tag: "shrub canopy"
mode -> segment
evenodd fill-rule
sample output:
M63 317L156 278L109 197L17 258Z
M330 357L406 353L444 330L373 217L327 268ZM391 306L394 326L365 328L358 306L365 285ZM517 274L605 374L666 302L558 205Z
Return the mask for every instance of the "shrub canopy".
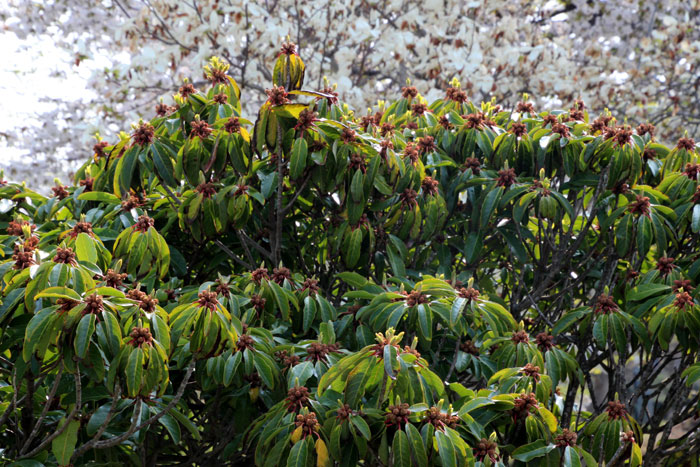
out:
M693 294L699 277L700 167L693 140L683 137L673 149L657 142L650 124L634 130L606 114L592 119L581 101L566 111L539 114L525 98L512 112L489 102L477 107L454 81L443 99L429 103L409 84L398 101L382 103L361 117L339 102L332 88L303 90L304 65L292 44L284 44L273 72L273 85L255 120L240 117L240 91L222 63L214 58L204 72L211 84L203 92L184 82L173 107L159 103L154 119L140 122L117 142L98 142L72 187L57 185L49 199L15 183L1 186L3 247L0 357L0 456L19 465L66 465L70 463L286 465L475 465L623 465L645 461L670 465L700 451L693 419L698 410L700 311Z

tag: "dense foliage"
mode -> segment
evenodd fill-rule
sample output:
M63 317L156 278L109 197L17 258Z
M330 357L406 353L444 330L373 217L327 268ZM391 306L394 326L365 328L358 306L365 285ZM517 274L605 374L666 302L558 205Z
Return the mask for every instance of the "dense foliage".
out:
M502 105L514 106L523 92L532 94L538 109L551 110L581 97L596 114L606 108L636 124L646 121L656 124L661 141L675 141L687 129L691 135L700 135L700 65L700 3L696 0L264 0L96 0L55 0L47 1L5 0L0 6L3 40L22 48L8 60L7 74L1 76L6 89L28 98L5 101L5 122L0 138L6 138L10 147L23 150L27 157L0 161L11 180L25 180L47 192L55 173L65 182L85 157L96 130L112 141L120 129L146 111L161 96L171 105L170 96L186 76L203 86L200 68L213 55L222 56L231 66L231 73L244 91L244 112L253 114L266 98L264 90L281 38L292 36L309 65L307 83L320 88L324 75L337 84L341 99L360 111L380 99L395 99L408 77L430 101L439 98L453 76L457 76L473 102L494 98ZM42 105L27 104L32 97Z
M606 114L593 119L580 101L566 111L538 113L526 97L512 112L488 102L475 107L455 80L442 98L429 104L414 86L404 86L402 98L356 116L331 89L303 91L304 66L293 44L284 44L272 74L274 84L254 121L241 118L240 90L221 61L212 58L204 73L211 84L202 92L186 81L175 98L176 106L158 104L154 119L140 122L116 141L96 143L94 157L81 167L74 186L55 186L49 199L15 183L0 186L3 225L0 321L0 456L16 465L120 464L165 465L354 465L362 459L366 465L641 465L671 465L697 456L700 310L693 294L700 275L700 167L694 141L683 137L673 149L655 142L653 125L632 129Z

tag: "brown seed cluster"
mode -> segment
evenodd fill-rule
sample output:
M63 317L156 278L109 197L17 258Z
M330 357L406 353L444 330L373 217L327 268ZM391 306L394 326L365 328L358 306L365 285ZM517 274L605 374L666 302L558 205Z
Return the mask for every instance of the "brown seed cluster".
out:
M23 236L23 226L29 226L30 233L36 229L36 225L32 224L28 221L19 219L21 220L10 221L7 228L7 234L11 236Z
M446 99L456 102L460 104L464 103L468 101L467 93L460 88L450 87L446 90Z
M221 295L225 297L230 297L231 294L229 284L225 282L222 279L218 278L215 280L216 286L215 290L217 294L217 295Z
M463 115L462 118L466 121L464 125L466 129L475 129L479 130L483 129L483 128L486 123L483 113L482 112L472 113L473 114Z
M210 125L206 121L202 120L193 120L190 125L191 129L190 134L190 138L198 137L202 139L205 139L212 134L212 129Z
M213 100L214 102L222 105L227 103L228 102L228 98L227 94L223 93L218 93L213 96Z
M314 122L318 120L318 116L317 113L309 109L305 109L300 112L295 129L296 129L302 132L306 131L313 127Z
M690 280L686 279L682 279L678 280L674 280L673 283L672 289L674 293L677 293L682 290L688 292L692 292L694 289Z
M425 114L425 113L429 111L428 108L427 104L421 103L415 103L411 105L412 114L415 116L421 116Z
M79 304L79 302L75 300L64 298L58 298L56 303L60 307L55 311L60 314L66 313Z
M507 189L516 182L516 177L515 170L511 168L506 168L508 169L503 169L499 170L498 175L497 186L501 186Z
M273 269L272 280L279 285L283 285L285 280L292 281L292 275L290 269L281 266L281 267Z
M139 197L132 194L129 198L121 202L121 209L126 212L143 205L143 203Z
M282 105L290 102L288 94L283 86L277 86L279 87L274 87L265 91L268 96L268 101L270 105L275 106Z
M217 192L216 187L213 183L209 182L205 182L198 185L195 189L196 192L202 194L203 198L209 199L214 196L215 196Z
M628 126L618 127L613 139L618 146L623 146L627 144L631 143L633 131L632 131L631 127Z
M73 238L77 237L81 233L85 233L92 237L94 235L92 231L92 224L88 222L77 222L71 231L69 236Z
M298 414L295 419L295 425L298 427L302 427L302 438L306 438L307 436L316 435L321 428L320 424L319 424L315 413L312 412L308 414Z
M352 409L349 404L343 404L337 411L337 416L336 418L341 421L343 421L349 419L349 417L355 413Z
M443 115L439 117L438 122L444 129L449 130L454 128L454 125L450 122L448 117L445 115Z
M264 310L264 308L267 300L259 295L255 294L250 297L251 303L258 314L262 313Z
M108 269L107 273L104 275L104 279L108 287L117 288L122 286L124 281L127 277L127 273L121 273L117 272L112 269Z
M187 99L188 96L193 94L197 91L191 83L184 83L179 89L179 93L183 98Z
M632 214L650 216L650 206L651 206L649 197L644 196L640 195L636 195L636 200L628 204L627 210Z
M93 151L96 158L101 158L105 157L106 153L105 155L104 149L108 146L109 146L109 143L105 141L98 141L93 147Z
M148 328L144 328L134 327L130 333L131 341L130 339L129 344L135 347L141 348L145 346L150 346L153 340L151 332Z
M402 93L402 97L406 99L410 99L414 98L418 95L418 91L416 87L410 86L406 86L408 87L402 87L401 91Z
M243 334L238 338L238 340L236 344L238 351L242 352L247 349L254 349L255 342L251 335Z
M289 42L284 42L286 43L282 43L280 50L281 55L282 54L289 55L293 55L297 54L297 47L295 43Z
M543 126L550 125L551 125L553 131L554 125L558 125L558 120L556 115L549 113L543 117Z
M676 266L674 263L675 259L672 257L660 257L657 262L656 269L659 270L661 276L665 277L670 274L674 270Z
M357 137L356 138L356 133L353 129L345 127L344 127L341 132L340 137L341 141L342 141L347 144L350 144L356 141Z
M404 149L404 156L409 159L414 167L420 159L420 153L418 148L413 142L409 142Z
M524 344L529 343L529 337L527 332L523 330L512 332L511 341L515 343L516 345L521 343Z
M530 102L525 102L521 101L517 103L516 108L516 112L521 113L528 113L532 115L536 114L535 113L534 103Z
M283 368L287 369L291 368L300 363L301 360L299 356L292 354L288 353L286 350L282 350L275 353L275 357L282 362Z
M155 110L156 114L158 117L162 117L172 113L176 111L177 109L162 102L161 102L156 105Z
M385 414L385 425L390 426L396 426L400 427L408 422L408 418L410 414L409 406L408 402L395 405L390 405L387 410L389 411Z
M479 291L471 287L467 287L469 288L460 288L458 291L458 296L465 299L469 302L470 302L474 301L478 299L480 295Z
M527 363L522 369L522 373L528 377L533 378L535 382L539 382L540 378L540 367L538 366L532 365L531 363Z
M510 132L511 133L517 137L521 137L526 134L527 134L527 127L524 123L520 122L513 122L509 130Z
M642 136L648 133L653 139L655 131L655 127L653 124L649 123L643 123L639 125L638 126L636 130L638 135Z
M286 399L286 404L288 412L298 412L303 406L308 406L310 393L308 389L304 386L294 386L288 390L288 394Z
M700 164L692 163L687 163L683 172L686 177L692 180L697 180L700 173Z
M572 447L576 446L577 438L577 434L569 429L564 428L561 434L557 435L555 439L556 446L561 448Z
M615 313L619 309L614 299L611 295L601 294L598 299L594 312L597 314L610 314Z
M417 192L411 188L407 188L399 197L400 201L407 207L411 207L417 204L416 200L417 198Z
M428 303L430 301L428 296L424 295L420 290L414 290L407 294L406 299L406 306L410 307L415 306L422 304Z
M159 301L155 298L137 289L132 289L127 292L126 297L137 302L140 309L148 313L151 313L155 311Z
M353 170L360 170L363 174L366 173L366 162L363 155L358 153L354 153L350 155L350 161L348 167Z
M456 428L459 421L460 420L458 416L441 412L441 411L438 407L432 406L428 411L423 421L432 425L437 429L443 431L447 427L454 429Z
M545 332L541 332L535 337L535 341L540 351L545 352L551 350L554 346L554 336L551 335Z
M17 251L13 254L12 258L16 263L12 266L14 270L22 270L27 268L35 264L34 256L32 251Z
M570 137L570 130L568 126L563 123L556 123L554 124L553 124L551 129L553 133L558 133L562 138L566 138Z
M257 372L253 372L253 373L244 376L243 378L246 383L250 385L251 389L256 388L258 388L262 386L262 380Z
M59 184L51 188L53 193L53 196L59 199L60 200L67 198L70 194L68 191L68 186Z
M153 141L155 132L154 127L150 123L146 122L141 122L132 134L132 139L136 145L143 146L149 145Z
M81 186L85 187L84 192L89 192L93 190L94 180L94 178L93 178L88 175L85 175L87 176L83 179L79 181L79 186Z
M467 340L460 345L460 349L461 351L474 356L479 356L480 352L479 350L473 342L472 340Z
M436 150L437 148L434 136L427 135L418 139L417 145L420 153L425 154Z
M673 304L677 311L684 311L688 308L692 308L694 305L694 301L691 295L688 292L684 291L683 292L677 293L674 300Z
M137 222L133 225L134 230L139 232L146 233L150 228L154 226L154 219L153 219L146 215L142 215L138 217Z
M264 278L266 280L269 279L268 273L268 270L266 268L260 267L262 268L257 268L251 272L251 279L259 286Z
M308 291L309 295L314 296L318 293L319 289L318 285L319 281L317 279L313 278L308 278L303 282L301 290L304 291Z
M318 342L311 342L306 349L307 355L308 355L307 360L311 360L315 363L320 361L327 362L327 356L331 353L336 353L340 350L337 343L331 344L326 344Z
M423 193L430 196L436 196L439 192L439 182L431 177L427 175L423 180L421 185L423 190Z
M58 247L55 255L53 258L53 262L58 263L67 264L73 266L77 266L76 255L72 248L68 247L69 248L64 248Z
M513 418L516 422L521 419L527 418L530 414L530 410L538 406L538 402L536 397L534 393L523 393L514 399L514 407L511 412Z
M227 133L231 134L232 133L240 133L241 126L240 123L239 117L230 117L224 124L224 129Z
M198 295L198 303L200 307L209 309L211 311L215 311L218 305L217 294L218 293L206 290L202 290Z
M496 443L489 440L483 437L477 444L474 448L474 455L476 460L483 462L488 457L493 464L498 461L500 457L497 451L498 446Z
M95 292L92 294L84 298L85 307L83 311L83 315L92 314L96 315L102 312L104 308L103 298Z
M619 401L610 401L606 410L608 414L609 420L617 420L625 417L627 413L625 404L624 404Z
M678 140L676 148L683 149L690 152L694 150L695 146L695 142L692 138L684 137Z
M481 170L481 164L479 160L475 157L470 157L465 160L464 166L466 170L471 170L474 176L475 175L479 175Z

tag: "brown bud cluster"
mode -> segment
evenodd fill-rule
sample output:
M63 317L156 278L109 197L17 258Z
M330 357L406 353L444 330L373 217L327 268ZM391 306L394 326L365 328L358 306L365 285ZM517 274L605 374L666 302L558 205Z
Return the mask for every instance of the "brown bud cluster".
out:
M107 273L104 275L104 279L108 287L117 288L123 285L123 281L127 278L127 273L121 273L117 272L112 269L108 269Z
M302 438L312 435L316 435L321 428L320 424L319 424L315 413L312 412L308 414L298 414L295 419L295 425L298 427L302 427Z
M406 206L411 207L417 204L416 200L417 198L417 192L411 188L407 188L399 197L400 201Z
M326 362L328 354L333 353L337 353L339 350L337 343L331 344L326 344L318 342L311 342L306 349L307 355L308 355L307 360L311 360L315 363L321 361Z
M536 397L534 393L523 393L514 399L514 407L511 412L513 418L516 422L521 419L527 418L530 414L530 410L538 406L538 402Z
M279 285L283 285L285 280L292 281L292 275L290 269L281 266L281 267L273 269L272 280Z
M432 425L437 429L443 431L447 427L454 429L456 428L459 421L460 420L458 416L441 412L441 411L438 407L432 406L428 411L423 421Z
M538 366L532 365L531 363L527 363L521 370L523 374L527 376L528 377L532 378L537 382L539 382L540 378L540 367Z
M460 350L468 354L475 356L479 356L480 352L479 350L473 342L472 340L467 340L460 345Z
M551 335L545 332L541 332L535 337L535 341L540 351L545 352L551 350L554 346L554 336Z
M619 309L614 299L611 295L601 294L598 299L594 312L597 314L610 314L615 313Z
M265 91L268 96L268 101L272 106L276 106L285 104L290 102L288 94L283 86L274 87Z
M135 130L132 134L132 139L136 145L143 146L148 145L153 142L155 131L154 127L150 123L146 122L142 122Z
M676 148L683 149L690 152L694 150L695 146L695 141L691 138L683 137L678 140Z
M146 215L142 215L138 217L137 222L133 225L134 231L145 233L148 232L149 228L154 227L154 219L153 219Z
M81 233L85 233L92 237L93 236L92 228L92 224L88 222L77 222L71 231L69 236L73 238L77 237Z
M264 308L267 300L259 295L255 294L251 296L251 303L258 314L262 313L264 310Z
M153 339L150 330L145 328L134 327L129 335L132 339L128 343L134 347L142 348L144 346L148 346L152 344Z
M238 351L242 352L247 349L254 349L255 341L251 336L246 334L242 334L238 339L236 344Z
M209 199L218 193L214 184L210 182L205 182L198 185L195 189L196 192L202 194L203 198Z
M239 117L230 117L224 124L224 130L228 133L240 133L241 126L240 123Z
M684 311L688 308L692 308L694 305L694 301L691 295L688 292L684 291L683 292L677 293L674 300L673 304L677 311Z
M308 278L303 282L301 290L304 291L308 291L309 295L315 296L318 292L319 291L318 280L314 278Z
M624 404L619 401L610 401L606 410L609 420L617 420L626 416L627 413L625 404Z
M317 122L317 113L309 109L305 109L300 112L297 123L294 128L303 132L309 130L313 125L316 120Z
M203 308L207 308L211 311L215 311L217 308L218 302L217 298L217 294L218 293L206 290L202 290L198 295L198 302L199 306Z
M70 194L68 191L68 186L59 184L51 188L54 197L58 198L60 200L67 198Z
M77 266L76 255L72 248L68 247L69 248L64 248L58 247L55 255L53 258L53 262L58 263L67 264L73 266Z
M555 439L556 446L561 448L572 447L576 446L577 438L577 434L565 428L563 429L561 434L557 435Z
M659 270L661 276L665 277L671 273L676 267L674 263L675 259L672 257L662 257L658 259L656 269Z
M496 463L500 457L497 451L498 447L496 443L489 440L485 438L482 438L473 449L474 455L476 460L482 462L488 457L492 463Z
M519 330L512 333L511 339L512 343L513 341L516 345L522 343L524 344L529 343L529 337L527 332L523 330Z
M385 415L385 425L390 426L398 426L400 427L408 422L408 418L410 414L408 402L395 405L388 406L388 411Z
M285 399L288 412L296 412L305 406L308 406L310 393L307 387L301 386L296 386L289 389L288 392L287 398Z
M16 263L12 266L14 270L22 270L27 268L35 264L34 256L32 251L18 251L13 254L12 258Z
M460 104L464 103L468 101L467 93L460 88L450 87L446 90L446 99L456 102Z
M190 138L198 137L204 139L208 137L212 133L212 129L210 125L206 121L200 120L193 120L190 125L191 128L190 133Z
M268 272L269 271L265 268L261 267L262 268L257 268L251 272L251 279L258 285L260 285L262 280L265 279L265 280L269 279Z
M632 214L650 216L650 206L651 206L649 197L644 196L640 195L636 195L636 200L628 204L627 210Z
M436 196L439 192L439 188L438 190L439 182L428 175L423 180L421 185L423 190L424 194L429 195Z
M677 293L682 290L688 292L692 292L694 289L690 280L686 279L682 279L678 280L674 280L673 283L672 289L674 293Z
M84 298L85 307L83 311L83 315L92 314L97 314L101 313L104 309L103 298L96 293L94 293Z
M406 99L409 99L414 98L418 95L418 91L416 87L410 86L406 86L408 87L402 87L401 91L402 93L402 97Z
M499 170L498 175L497 186L501 186L507 189L516 182L516 177L515 170L511 168L503 169Z
M275 353L275 357L282 362L283 368L287 369L291 368L300 363L301 360L299 356L293 354L289 354L286 350L282 350Z
M521 113L528 113L532 115L536 114L535 113L534 104L531 102L525 102L521 101L517 103L516 108L516 112Z
M197 91L191 83L184 83L179 89L179 93L182 97L186 99L189 95L193 94Z
M36 225L31 224L29 221L21 220L22 219L14 221L10 221L7 228L7 234L11 236L23 236L23 226L29 226L30 233L36 229Z

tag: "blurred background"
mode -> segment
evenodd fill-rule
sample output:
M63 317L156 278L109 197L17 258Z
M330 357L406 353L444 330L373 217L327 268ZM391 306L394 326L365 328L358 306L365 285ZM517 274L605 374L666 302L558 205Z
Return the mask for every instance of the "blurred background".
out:
M685 132L698 139L700 120L700 0L578 0L556 1L530 0L256 0L0 0L0 165L6 180L25 180L30 187L46 193L56 177L67 183L75 168L93 154L96 133L108 141L116 140L120 131L129 131L140 115L151 119L160 97L168 104L185 78L202 83L201 66L214 54L231 63L230 72L243 90L244 116L253 118L264 93L281 40L289 34L307 65L306 88L321 89L326 78L359 115L379 100L396 96L408 78L428 100L441 96L453 76L458 78L474 102L493 99L506 107L514 105L527 92L539 110L570 107L574 99L582 97L592 118L608 109L616 115L624 115L628 124L654 123L658 140L673 142Z

